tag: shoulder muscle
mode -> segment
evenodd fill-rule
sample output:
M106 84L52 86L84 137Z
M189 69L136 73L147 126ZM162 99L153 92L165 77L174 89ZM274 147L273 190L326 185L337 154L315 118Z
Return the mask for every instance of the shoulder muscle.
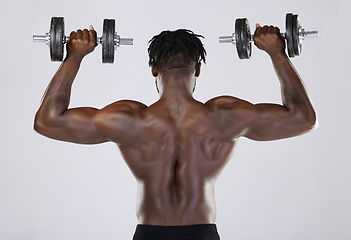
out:
M121 100L113 103L100 110L102 112L112 112L119 111L124 112L124 111L136 112L140 110L146 109L148 107L144 104L136 101L128 100Z
M137 137L140 132L140 123L143 115L143 111L147 109L147 106L139 102L127 100L121 100L123 101L118 101L111 104L98 111L95 118L95 123L102 133L104 133L110 140L119 144L127 143L134 138Z
M234 139L240 136L242 136L247 129L254 115L255 111L255 106L248 102L238 98L229 96L221 96L212 99L205 103L205 104L215 115L218 123L223 130L223 134L227 136L228 139Z
M254 106L250 103L246 101L235 97L229 96L221 96L219 97L218 97L211 99L205 103L205 107L206 106L211 109L215 109L221 111L232 110L236 110L245 108L250 109Z

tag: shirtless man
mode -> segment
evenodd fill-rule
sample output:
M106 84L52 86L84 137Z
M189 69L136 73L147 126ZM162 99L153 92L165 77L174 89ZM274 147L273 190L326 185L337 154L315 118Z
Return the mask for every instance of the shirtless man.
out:
M300 78L285 53L285 43L281 36L278 28L257 25L254 40L256 46L269 54L281 85L283 104L260 104L254 105L246 101L230 96L222 96L211 99L204 104L195 100L192 94L195 86L196 78L200 75L201 61L205 62L206 53L199 36L188 30L166 31L152 38L148 49L152 74L156 79L156 85L161 98L150 106L134 101L124 100L113 103L100 110L88 107L69 109L71 86L80 66L82 59L96 48L96 33L92 26L87 30L72 32L67 47L67 56L50 83L35 118L34 128L39 133L53 139L82 144L97 144L110 141L116 143L138 184L137 215L139 222L133 240L179 239L214 240L219 239L215 223L216 214L215 210L214 191L215 181L228 161L237 141L241 136L260 141L272 140L286 138L302 134L312 129L316 122L316 115Z

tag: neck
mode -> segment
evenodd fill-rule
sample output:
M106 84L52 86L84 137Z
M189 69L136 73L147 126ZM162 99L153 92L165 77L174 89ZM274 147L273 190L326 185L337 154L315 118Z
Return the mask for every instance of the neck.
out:
M192 92L193 94L193 88L195 80L195 76L182 77L170 76L164 76L160 75L158 81L158 85L160 89L160 99L172 99L176 98L193 99Z

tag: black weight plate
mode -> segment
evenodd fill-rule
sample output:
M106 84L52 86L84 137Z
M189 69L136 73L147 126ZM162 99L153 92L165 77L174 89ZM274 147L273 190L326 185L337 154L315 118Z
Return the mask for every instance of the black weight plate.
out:
M289 13L287 14L286 15L286 32L285 36L287 43L288 54L291 58L295 56L294 52L293 35L293 25L292 20L293 14Z
M63 39L65 35L64 34L64 21L63 17L52 17L51 19L50 34L50 52L51 60L54 61L61 61L63 60L64 46Z
M299 36L299 29L301 26L299 20L298 15L293 15L292 19L293 33L293 40L294 52L295 56L299 56L301 52L301 47L302 47Z
M251 40L251 35L249 23L247 19L243 17L241 25L242 29L241 34L241 40L243 49L242 53L243 55L243 59L249 59L251 56L251 51L252 47Z
M240 59L244 59L243 51L244 51L242 44L241 35L242 37L243 26L242 28L243 24L241 23L243 23L242 19L236 19L235 24L235 39L237 52Z
M114 61L114 57L115 47L114 43L115 27L115 20L113 19L104 19L103 27L102 46L102 62L105 63L113 63Z

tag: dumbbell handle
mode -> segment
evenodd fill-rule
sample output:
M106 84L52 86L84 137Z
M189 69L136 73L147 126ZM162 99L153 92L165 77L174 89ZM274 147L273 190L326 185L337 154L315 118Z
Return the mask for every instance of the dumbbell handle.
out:
M116 46L123 45L133 45L133 39L131 38L120 38L120 36L116 34L115 34L114 38L115 44ZM36 42L44 42L48 45L50 45L50 34L48 33L45 34L47 35L33 35L33 41ZM67 43L69 39L69 36L64 36L63 39L63 43ZM102 44L102 37L97 37L97 44Z
M299 33L299 37L303 40L306 38L313 38L317 37L318 33L318 31L304 31L306 30L302 28ZM225 36L219 37L219 42L222 43L235 43L235 33L233 33L232 36ZM251 35L251 37L250 41L253 41L254 37L254 35ZM282 36L285 40L285 33L281 33Z

